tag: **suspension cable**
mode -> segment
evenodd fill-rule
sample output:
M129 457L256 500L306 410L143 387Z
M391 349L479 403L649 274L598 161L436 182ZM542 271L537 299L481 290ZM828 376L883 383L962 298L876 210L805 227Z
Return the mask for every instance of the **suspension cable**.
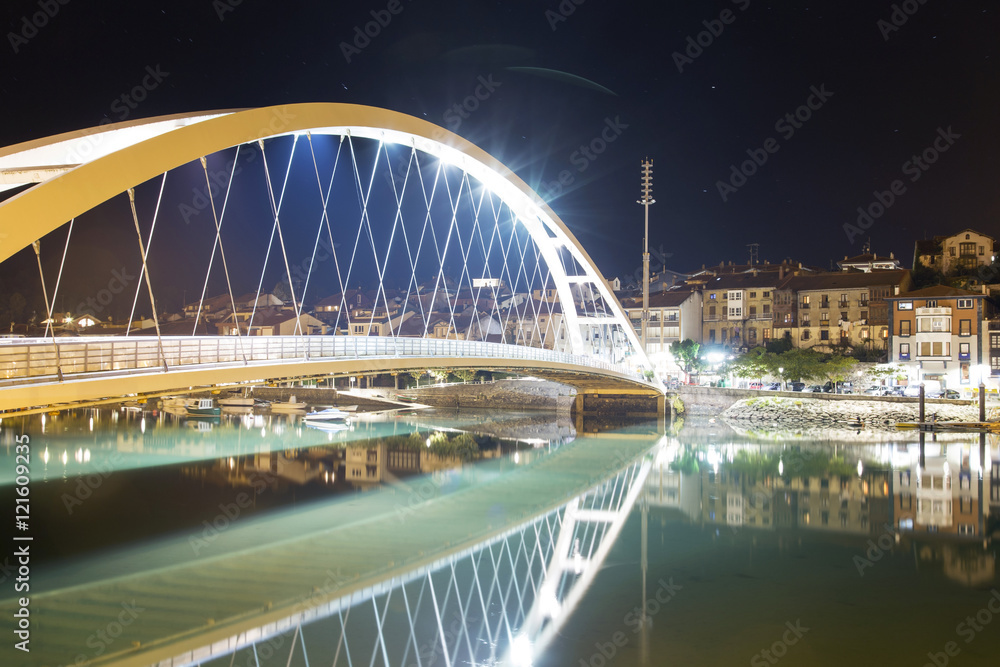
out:
M32 244L37 260L42 288L47 312L47 318L50 322L53 318L52 313L52 308L49 301L40 258L40 240L34 240ZM59 381L63 382L63 375L61 369L61 361L58 343L55 336L54 327L52 327L52 337L56 360L56 368Z
M57 298L66 258L68 251L69 244L74 224L75 218L70 221L63 254L52 299L53 309ZM51 325L52 316L50 312L48 319L51 320L46 323L46 329L43 337L48 335L49 328Z
M147 249L143 243L135 203L135 193L134 188L129 188L128 193L130 202L130 206L137 235L142 261L142 270L148 290L157 338L158 349L165 373L169 371L162 343L162 340L151 282L150 276L147 267ZM156 215L154 214L153 226L155 226ZM150 239L150 243L152 238L152 228L151 226ZM159 200L156 211L158 212L159 208ZM165 182L166 173L164 173L164 184ZM161 197L163 191L161 187Z
M131 324L134 320L139 294L141 290L142 282L146 267L145 260L145 256L151 246L152 237L156 222L158 218L158 213L165 187L166 171L161 181L161 186L153 218L146 250L143 254L142 259L142 264L140 268L140 279L137 284L135 293L126 331L127 338L131 330ZM133 201L133 214L135 217L134 203ZM142 245L140 236L140 247Z
M221 239L221 221L214 204L214 199L207 169L207 160L203 155L200 160L205 176L216 232L216 236L199 306L198 313L195 319L195 333L200 318L208 282L215 254L215 248L218 247L222 261L228 289L231 300L233 320L236 325L238 340L244 364L248 364L243 344L239 323L236 319L236 306L223 245ZM233 164L233 168L223 205L222 216L224 218L226 208L239 154L239 145Z
M258 140L262 153L263 163L267 184L270 203L275 220L275 224L289 284L289 289L292 299L293 310L296 310L296 330L300 335L304 335L299 314L296 309L297 305L295 292L279 219L279 206L275 201L274 194L262 140ZM294 150L299 135L295 134L293 141L293 148L290 155L281 194L281 200L283 200L285 191L294 156Z

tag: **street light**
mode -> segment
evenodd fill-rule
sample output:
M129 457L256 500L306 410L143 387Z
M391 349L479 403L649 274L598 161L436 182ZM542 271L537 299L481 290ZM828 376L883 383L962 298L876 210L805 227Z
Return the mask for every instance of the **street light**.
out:
M785 380L783 376L784 368L779 366L778 370L781 384L781 388L783 392L785 388L784 383Z

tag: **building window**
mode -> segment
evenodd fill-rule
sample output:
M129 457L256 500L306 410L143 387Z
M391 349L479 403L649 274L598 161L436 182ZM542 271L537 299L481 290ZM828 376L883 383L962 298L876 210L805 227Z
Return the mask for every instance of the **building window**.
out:
M974 299L958 299L957 304L958 309L972 309L974 306Z
M762 337L763 341L768 342L771 338L771 329L767 328L763 328L765 329L762 329Z
M919 345L919 356L926 357L932 356L935 357L950 356L950 343L946 342L935 341L931 342L921 342Z
M802 317L802 326L810 326L810 316L808 313L804 313Z
M913 310L913 301L901 301L897 303L897 310L902 311L906 311Z
M809 307L811 298L810 295L803 295L801 298L801 306L804 307Z
M715 343L716 337L716 332L714 329L710 329L709 332L709 342L711 343Z
M710 307L709 305L709 317L711 318L715 318L716 316L716 307L715 305L711 305Z
M756 316L756 306L750 306L749 309L749 316L752 317Z
M714 293L710 293L709 298L711 300L715 300L716 298L716 294Z
M839 307L844 308L848 307L848 303L849 303L847 294L841 294L840 297L839 303Z
M880 336L883 340L887 340L888 336L888 328L886 327L881 327L880 330Z
M868 318L868 311L864 310L860 312L860 319L862 322L866 322Z
M954 246L950 246L948 250L949 250L949 256L951 257L955 257L956 255L956 249Z
M756 292L751 291L749 294L749 298L756 298Z
M984 254L984 246L982 245L981 244L978 248L979 252L977 253L981 256L985 255Z
M899 349L899 361L906 361L910 360L910 343L901 343Z
M900 324L900 329L899 336L911 336L911 320L901 320L899 324Z
M845 345L849 343L849 331L842 329L840 331L840 342Z
M821 296L821 300L820 307L823 308L829 308L829 295L825 294Z
M789 324L793 323L793 315L790 313L785 313L784 316L783 321L785 324Z
M860 331L860 338L863 340L868 340L869 338L869 328L867 327L862 327Z
M846 311L841 311L840 316L841 323L842 322L847 322L848 320L848 312Z
M976 242L961 242L960 245L960 255L965 256L976 255Z
M960 336L971 336L971 320L960 320L960 324L959 333Z
M820 325L823 326L829 326L829 313L823 312L825 313L821 313L820 318Z
M763 304L762 307L762 314L766 316L770 315L770 304Z
M768 291L764 291L762 294L762 298L770 298L770 292Z
M801 340L809 340L810 338L810 330L808 329L803 329L801 333Z
M827 329L822 329L820 332L820 340L826 341L829 340L829 330Z
M938 303L937 300L927 300L925 303L925 307L930 308L934 308L938 307Z
M970 358L970 343L959 343L959 359L963 361L968 361Z

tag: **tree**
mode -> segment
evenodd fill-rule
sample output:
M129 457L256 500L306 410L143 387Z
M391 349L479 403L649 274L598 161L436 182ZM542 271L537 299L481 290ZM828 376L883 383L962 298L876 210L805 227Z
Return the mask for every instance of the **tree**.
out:
M454 375L464 382L470 382L474 381L477 373L475 370L467 369L459 369L452 372Z
M684 339L686 340L671 342L670 352L673 357L683 369L686 374L696 373L700 371L704 365L699 356L700 344L692 339Z
M853 375L858 361L852 357L838 354L829 355L829 356L821 362L822 376L831 382L836 383L843 382Z
M417 387L419 387L419 382L422 377L426 374L426 371L419 371L415 370L409 372L409 375L414 378Z
M917 260L911 272L911 290L916 290L945 283L945 278L942 272L927 266Z
M742 379L755 379L762 380L764 376L772 374L774 355L768 353L765 347L757 346L726 365L726 371Z
M784 381L799 381L826 377L822 367L823 355L812 349L802 349L796 348L773 357L774 371ZM778 372L778 368L784 369Z

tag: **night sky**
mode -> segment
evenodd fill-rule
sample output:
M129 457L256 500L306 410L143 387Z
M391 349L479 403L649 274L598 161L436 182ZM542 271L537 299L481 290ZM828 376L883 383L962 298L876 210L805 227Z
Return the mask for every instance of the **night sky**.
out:
M915 239L971 227L1000 237L1000 134L996 125L1000 94L1000 6L989 0L782 2L735 0L645 3L557 0L526 2L268 2L249 0L102 3L13 0L4 4L4 42L0 47L1 145L98 125L105 117L117 122L172 113L302 102L344 102L380 106L411 114L454 130L504 162L541 193L574 232L606 275L629 275L641 266L642 209L638 205L640 160L647 156L655 161L649 245L665 249L667 268L687 272L725 260L746 261L748 243L759 243L761 261L789 258L824 267L846 255L859 254L868 236L878 254L896 253L909 267ZM894 200L866 229L844 229L896 182ZM163 78L134 109L122 100L151 70ZM366 44L356 34L378 17L386 22ZM48 5L52 14L37 31L25 23ZM478 89L485 99L460 107Z

